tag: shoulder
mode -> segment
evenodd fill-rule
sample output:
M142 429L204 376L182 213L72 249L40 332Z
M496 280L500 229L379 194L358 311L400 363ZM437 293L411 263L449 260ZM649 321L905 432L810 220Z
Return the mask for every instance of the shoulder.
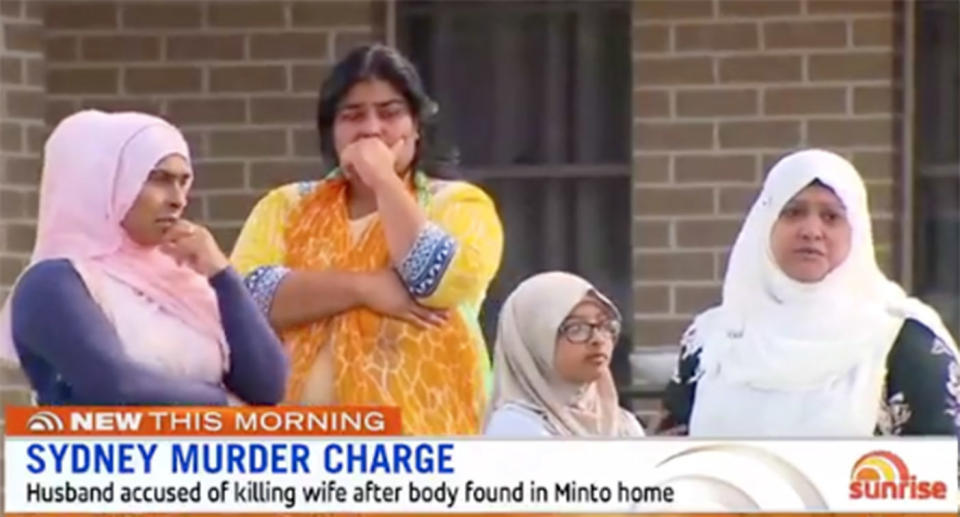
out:
M300 204L303 199L317 188L323 181L306 181L286 184L269 191L258 200L246 221L245 226L265 230L284 223L286 217Z
M57 288L75 281L81 281L81 277L69 259L50 259L37 262L28 268L19 279L14 292L20 294L40 290L45 291Z
M919 356L936 355L957 356L957 352L950 343L946 342L937 335L935 331L919 320L914 318L906 318L890 351L890 360L895 363Z
M690 327L694 327L707 328L712 327L720 323L724 313L723 307L721 305L717 305L708 308L696 314L693 319Z
M493 411L484 431L485 436L507 438L540 437L552 436L545 421L533 410L517 404L507 403Z
M447 203L452 201L457 202L470 201L483 203L493 205L492 198L480 187L470 182L459 180L452 180L430 179L428 183L428 189L432 199L435 204Z
M288 206L292 206L296 204L304 197L313 192L315 188L323 182L323 180L314 180L312 181L304 181L286 184L268 191L260 200L257 205L264 204Z
M621 436L645 436L646 434L642 424L637 416L633 413L620 407L620 419L623 426L620 433Z
M708 340L706 337L720 325L721 317L721 308L718 306L703 311L696 315L680 337L681 354L686 358L701 351Z
M18 280L11 296L12 312L14 324L45 314L50 310L72 303L88 295L86 285L79 273L69 259L50 259L40 261L29 267Z
M926 340L928 341L936 338L934 331L920 320L912 318L905 319L900 331L898 338L901 336L906 339L915 339Z
M459 181L431 180L430 187L431 196L426 209L428 218L434 221L443 221L445 226L448 230L452 228L459 232L481 229L476 235L482 235L498 241L503 239L502 223L492 198L481 188L468 182Z

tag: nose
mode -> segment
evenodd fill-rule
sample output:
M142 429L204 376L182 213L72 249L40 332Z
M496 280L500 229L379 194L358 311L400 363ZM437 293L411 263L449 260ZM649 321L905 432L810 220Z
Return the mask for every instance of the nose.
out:
M168 190L167 202L170 207L177 210L183 210L187 204L187 199L188 189L185 185L175 184Z
M613 339L605 332L599 328L595 327L591 327L591 335L589 341L590 346L593 348L602 348L608 345Z
M818 240L823 238L823 225L819 217L811 216L812 217L807 217L802 220L799 225L799 234L803 239L810 240Z
M369 110L362 119L359 129L359 135L362 137L379 137L382 133L382 123L374 110Z

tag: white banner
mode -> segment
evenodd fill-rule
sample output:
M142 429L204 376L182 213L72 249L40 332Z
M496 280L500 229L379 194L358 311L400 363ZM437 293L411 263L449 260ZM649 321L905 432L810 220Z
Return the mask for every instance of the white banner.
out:
M153 512L282 513L512 513L535 512L572 513L719 512L955 512L958 507L958 441L948 438L808 441L704 441L679 438L649 438L633 440L557 440L498 441L483 439L425 439L403 438L351 439L273 437L135 438L12 436L5 439L5 513L149 513Z

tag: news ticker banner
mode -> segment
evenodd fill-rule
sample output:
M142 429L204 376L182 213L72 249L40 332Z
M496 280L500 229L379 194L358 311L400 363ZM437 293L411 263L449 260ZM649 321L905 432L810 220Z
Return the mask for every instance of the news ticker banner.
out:
M265 408L10 408L6 408L4 514L219 513L564 513L819 512L842 513L956 513L958 506L958 444L953 438L843 440L709 441L680 438L648 438L629 440L493 440L480 437L422 438L396 436L401 424L396 408L301 407Z

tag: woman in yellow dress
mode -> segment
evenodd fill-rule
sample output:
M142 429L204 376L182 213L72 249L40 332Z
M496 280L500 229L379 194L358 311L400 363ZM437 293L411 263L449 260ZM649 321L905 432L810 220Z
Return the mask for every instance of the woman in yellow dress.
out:
M326 162L336 166L323 180L286 185L269 192L253 209L238 239L231 258L273 326L281 334L293 361L286 402L296 404L388 405L401 407L403 433L415 435L479 434L489 380L489 361L478 321L479 310L502 258L503 230L492 200L479 188L464 181L441 179L442 169L428 167L423 125L436 111L411 63L390 47L371 45L354 50L335 66L320 90L317 119L321 149Z

